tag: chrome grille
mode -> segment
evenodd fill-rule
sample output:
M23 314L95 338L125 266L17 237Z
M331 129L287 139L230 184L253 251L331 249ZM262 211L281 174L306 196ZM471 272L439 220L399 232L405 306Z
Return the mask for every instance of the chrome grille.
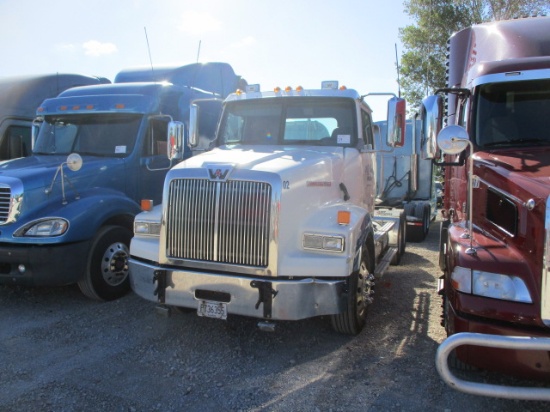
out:
M8 187L1 187L0 185L0 223L3 223L7 221L9 216L10 208L11 200L10 202L11 196L11 189Z
M216 182L202 179L175 179L170 182L168 207L167 212L166 238L167 256L171 258L208 261L249 266L267 266L270 234L271 188L270 184L259 182L237 181Z

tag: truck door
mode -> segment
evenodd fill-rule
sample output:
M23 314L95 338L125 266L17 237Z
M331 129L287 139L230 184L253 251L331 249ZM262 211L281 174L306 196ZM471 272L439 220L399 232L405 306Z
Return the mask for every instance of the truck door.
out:
M139 192L138 199L152 199L156 205L161 203L164 178L171 165L167 155L167 140L166 140L168 124L170 117L150 118L147 130L140 166Z
M376 194L376 177L375 173L376 161L374 142L373 125L370 114L366 110L361 110L361 134L360 139L363 140L358 142L361 154L364 171L364 180L366 187L364 193L364 201L366 205L370 205L374 204L374 198ZM371 210L369 212L373 213L375 211Z

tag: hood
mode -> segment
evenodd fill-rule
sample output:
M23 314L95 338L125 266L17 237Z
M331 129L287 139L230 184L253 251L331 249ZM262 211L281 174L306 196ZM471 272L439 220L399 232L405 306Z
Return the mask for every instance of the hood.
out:
M0 162L0 183L4 177L15 178L21 180L28 191L39 187L41 188L50 184L57 169L61 163L67 160L67 155L60 155L58 156L31 156L23 158L19 158Z
M338 171L344 158L343 148L325 148L315 147L315 150L309 150L307 146L299 147L264 146L259 147L245 146L233 146L229 148L222 146L187 160L174 167L175 171L187 168L204 168L206 177L207 169L211 169L217 165L231 165L231 174L237 173L241 170L267 172L281 175L282 179L286 175L292 175L293 180L305 179L309 176L313 176L317 179L321 178L335 180L340 178Z
M527 196L539 198L543 199L550 195L550 148L531 148L528 150L502 150L491 152L477 152L475 156L476 164L486 166L493 171L507 180L507 185L515 185L515 189L518 193L525 192ZM489 182L501 186L498 181L498 176L495 181ZM502 188L508 191L512 188Z
M67 161L67 155L35 155L27 157L9 160L0 163L0 183L14 179L18 179L22 182L25 193L29 195L33 193L44 193L44 190L50 187L60 165ZM125 159L83 156L83 164L80 170L72 171L64 164L63 171L68 181L65 182L67 191L71 191L70 184L79 192L91 187L104 186L99 183L105 179L111 180L118 174L114 169L119 164L123 164ZM61 192L61 177L58 173L52 190L54 195ZM34 201L40 200L33 197Z

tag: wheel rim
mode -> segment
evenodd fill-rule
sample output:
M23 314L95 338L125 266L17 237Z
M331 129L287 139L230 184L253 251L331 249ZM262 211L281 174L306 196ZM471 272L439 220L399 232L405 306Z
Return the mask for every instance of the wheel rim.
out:
M129 270L128 259L129 255L129 251L126 245L120 242L115 242L106 249L102 259L101 271L104 281L111 286L117 286L124 282L128 276Z
M360 267L357 278L357 288L356 299L357 317L360 318L365 314L370 296L370 286L368 277L369 275L368 269L365 261L362 261Z

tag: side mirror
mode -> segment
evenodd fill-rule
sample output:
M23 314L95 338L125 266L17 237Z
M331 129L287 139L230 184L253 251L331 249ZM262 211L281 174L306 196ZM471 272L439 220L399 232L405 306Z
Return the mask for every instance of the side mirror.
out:
M197 146L198 142L198 126L199 112L199 108L197 104L191 104L189 114L189 134L188 143L189 147L193 148Z
M83 162L83 160L81 156L77 153L72 153L68 155L66 163L68 168L72 171L77 171L81 169Z
M405 142L406 112L406 102L404 99L393 97L388 102L388 124L386 140L388 146L393 147L402 147Z
M39 133L40 128L43 122L43 118L39 117L33 120L31 128L31 147L34 148L35 143Z
M167 144L167 156L169 160L180 160L183 158L184 140L184 123L177 121L171 121L168 123Z
M437 145L445 154L454 155L458 154L464 151L470 143L469 136L467 132L463 127L456 125L450 125L441 130L437 137Z
M430 159L439 158L440 154L438 148L437 138L442 126L443 100L440 95L432 95L422 100L421 111L422 131L421 133L423 158Z
M217 126L221 115L223 100L219 99L198 99L193 101L190 107L189 130L189 140L188 144L192 149L199 150L208 150L215 138Z

